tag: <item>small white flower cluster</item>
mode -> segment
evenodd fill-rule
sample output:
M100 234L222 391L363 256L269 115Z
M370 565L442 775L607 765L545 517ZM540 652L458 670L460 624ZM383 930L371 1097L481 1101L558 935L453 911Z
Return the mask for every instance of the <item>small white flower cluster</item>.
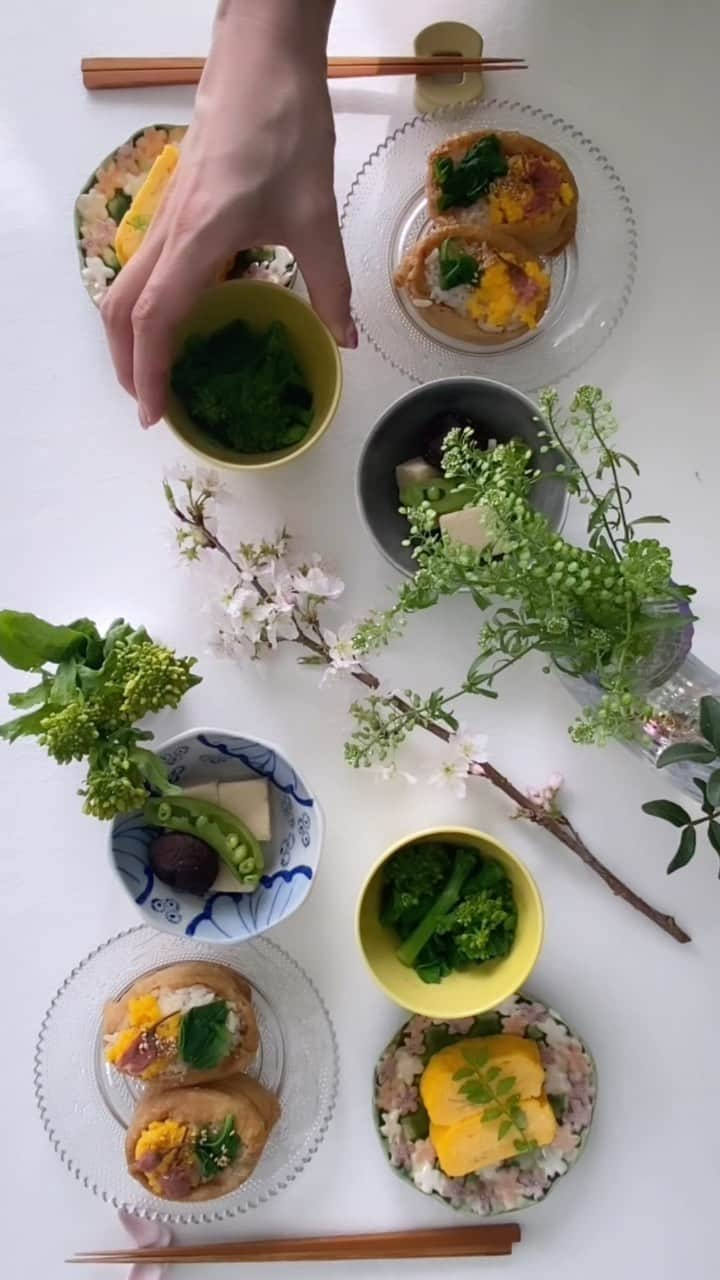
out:
M557 801L557 795L564 780L563 775L558 772L553 772L542 787L527 786L526 794L532 802L549 814L557 814L558 810Z
M355 648L355 638L356 626L351 623L341 624L337 632L330 629L323 629L321 635L328 652L329 663L322 677L321 684L325 684L328 679L340 673L352 673L360 669L360 658Z
M313 556L309 563L293 564L288 558L289 539L282 534L275 542L242 546L235 558L238 578L222 597L221 604L225 616L221 626L223 649L257 658L263 649L274 650L281 640L297 641L301 625L313 628L317 608L338 597L344 591L344 583L324 566L319 556ZM342 638L324 632L324 639L330 650L331 665L343 665L329 638L342 647Z
M482 764L488 760L488 739L486 735L472 733L467 726L461 725L455 734L450 737L450 752L429 779L431 785L449 789L456 798L464 798L466 794L468 777L475 775L482 776Z
M449 753L426 779L430 785L449 790L458 798L464 798L467 790L467 779L472 776L482 776L482 766L488 759L488 739L486 735L472 733L467 726L461 725L449 741ZM372 767L371 772L382 782L400 779L409 784L416 784L418 780L416 776L400 768L395 759Z

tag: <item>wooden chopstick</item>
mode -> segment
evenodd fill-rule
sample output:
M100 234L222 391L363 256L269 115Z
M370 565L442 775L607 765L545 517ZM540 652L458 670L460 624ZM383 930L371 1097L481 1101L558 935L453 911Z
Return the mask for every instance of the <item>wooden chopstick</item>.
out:
M89 90L148 87L167 85L193 85L198 83L204 66L204 58L84 58L81 62L83 84ZM454 71L505 70L527 70L527 63L521 58L468 58L450 55L437 55L433 57L333 57L328 59L328 78L333 79L395 75L425 75L442 74Z
M231 1241L193 1246L177 1246L164 1249L148 1249L79 1253L66 1261L74 1263L130 1263L143 1261L173 1264L199 1262L252 1262L386 1260L408 1258L445 1258L471 1256L507 1256L521 1239L520 1227L515 1224L492 1225L384 1233L372 1235L346 1235L327 1237L307 1237L260 1241Z

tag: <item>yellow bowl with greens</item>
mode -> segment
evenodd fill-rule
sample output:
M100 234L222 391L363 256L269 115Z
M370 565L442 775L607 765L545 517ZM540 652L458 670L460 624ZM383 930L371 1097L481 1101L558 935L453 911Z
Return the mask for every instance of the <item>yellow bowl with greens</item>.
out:
M539 891L527 868L511 851L490 836L468 827L428 829L415 833L392 845L373 866L360 894L356 917L356 931L359 945L372 976L388 997L402 1008L434 1019L449 1020L471 1017L495 1008L521 988L533 970L541 949L544 929L544 914ZM380 922L380 912L385 866L394 855L409 845L440 843L456 847L467 847L500 864L510 881L517 914L515 935L508 955L449 974L434 984L424 982L413 969L400 962L396 953L399 940L393 929Z
M279 466L306 453L328 429L336 413L342 390L342 364L339 350L331 333L306 301L282 286L255 280L236 280L215 286L202 293L175 336L173 361L165 420L177 436L193 451L207 461L234 470L256 470ZM280 326L280 342L288 348L311 400L309 406L303 400L303 414L308 420L301 438L286 447L250 452L241 451L210 434L189 411L187 396L184 403L178 391L178 364L188 350L188 340L207 338L239 320L255 335L267 335L274 326ZM248 403L252 408L252 397L248 389Z

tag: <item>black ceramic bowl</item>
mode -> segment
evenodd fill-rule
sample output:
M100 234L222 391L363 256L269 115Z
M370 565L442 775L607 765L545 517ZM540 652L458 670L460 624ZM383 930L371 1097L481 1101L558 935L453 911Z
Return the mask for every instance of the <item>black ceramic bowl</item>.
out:
M482 377L453 377L424 384L409 391L388 408L374 426L365 443L359 462L357 482L358 501L362 515L379 550L402 573L411 574L415 565L408 548L401 545L408 535L407 520L400 515L395 470L400 463L423 453L429 438L428 423L440 413L453 412L471 418L484 429L488 437L503 443L515 438L525 441L534 449L536 467L549 475L534 486L531 499L534 506L546 516L554 528L561 528L566 508L566 488L552 473L559 459L556 453L539 454L537 433L539 409L527 396L504 384Z

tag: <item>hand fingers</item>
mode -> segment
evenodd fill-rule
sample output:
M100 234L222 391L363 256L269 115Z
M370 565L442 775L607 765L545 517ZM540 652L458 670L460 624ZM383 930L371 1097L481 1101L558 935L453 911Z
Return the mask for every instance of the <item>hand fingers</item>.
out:
M174 333L199 293L216 279L226 255L210 257L203 252L196 233L177 233L171 228L155 265L132 310L133 362L132 378L138 403L141 424L146 428L159 420L165 408Z
M350 311L351 285L338 223L337 212L333 201L322 216L306 228L299 242L297 236L291 247L296 254L314 309L330 329L339 345L351 348L357 347L357 333Z
M133 352L134 340L132 324L132 311L150 276L161 254L171 214L171 187L140 248L122 269L105 296L101 308L101 313L112 358L118 380L130 395L136 395L133 377Z

